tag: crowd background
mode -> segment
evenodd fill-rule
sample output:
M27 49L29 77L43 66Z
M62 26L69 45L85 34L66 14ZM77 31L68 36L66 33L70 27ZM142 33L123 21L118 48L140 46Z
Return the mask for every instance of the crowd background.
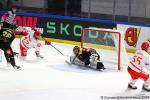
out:
M78 17L92 18L104 20L110 20L126 22L132 22L148 24L150 23L150 0L0 0L0 10L3 11L9 9L14 5L18 7L20 12L24 12L41 13L45 13L55 15L71 16Z

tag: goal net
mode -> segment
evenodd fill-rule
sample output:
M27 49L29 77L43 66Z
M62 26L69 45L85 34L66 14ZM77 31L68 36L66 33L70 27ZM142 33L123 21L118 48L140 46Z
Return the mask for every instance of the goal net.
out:
M112 70L116 69L121 70L125 65L127 68L128 61L129 63L128 58L125 47L124 36L124 32L110 29L94 28L83 28L81 36L81 47L86 47L95 48L100 55L100 58L104 65L107 69L112 69Z

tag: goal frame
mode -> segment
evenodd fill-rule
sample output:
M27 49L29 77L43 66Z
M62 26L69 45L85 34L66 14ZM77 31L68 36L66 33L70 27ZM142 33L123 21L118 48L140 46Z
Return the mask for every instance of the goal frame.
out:
M97 28L83 28L81 31L81 48L83 48L84 39L84 35L86 30L91 30L96 32L99 31L103 33L108 32L112 33L110 34L114 34L118 35L119 39L118 40L118 53L117 51L118 57L118 68L119 72L121 69L121 31L111 29Z

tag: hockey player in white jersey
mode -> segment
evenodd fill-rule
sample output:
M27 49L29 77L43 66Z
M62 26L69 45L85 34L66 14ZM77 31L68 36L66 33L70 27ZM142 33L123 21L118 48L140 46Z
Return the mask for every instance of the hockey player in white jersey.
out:
M149 88L150 82L150 76L148 72L147 71L147 70L150 66L150 55L147 53L150 47L150 46L149 42L143 42L141 46L141 49L143 50L137 50L132 59L130 62L130 63L127 70L131 77L131 80L128 85L128 88L135 89L137 89L137 86L135 86L136 81L139 79L140 79L144 80L143 89L144 90L149 91L150 93L150 86Z
M80 48L79 46L75 46L73 49L73 54L74 55L70 56L70 62L73 64L87 67L100 71L105 69L103 64L100 60L100 56L96 51L95 49L89 48Z
M35 53L38 58L44 58L40 53L40 49L43 44L40 43L38 39L41 38L41 33L39 32L35 29L28 27L24 30L27 32L27 35L22 37L20 41L20 55L22 60L26 60L25 59L27 55L27 51L32 48L35 48ZM44 45L48 45L48 42L44 42L47 43Z

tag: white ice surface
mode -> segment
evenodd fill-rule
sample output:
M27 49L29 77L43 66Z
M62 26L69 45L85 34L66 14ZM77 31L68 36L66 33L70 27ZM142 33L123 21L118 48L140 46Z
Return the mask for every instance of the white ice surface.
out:
M4 56L3 57L3 61L0 65L0 100L110 100L109 98L102 99L101 96L115 96L113 97L120 96L135 96L139 97L144 96L148 96L149 94L148 93L141 90L142 85L143 81L138 81L136 85L138 85L138 90L132 91L134 90L129 90L127 89L127 85L130 79L130 77L126 71L108 70L107 69L103 72L100 72L75 66L71 66L66 63L63 56L50 46L43 46L41 49L41 54L43 54L45 59L39 60L35 58L34 49L31 49L28 53L27 61L21 61L17 58L17 64L21 66L23 70L17 71L16 71L12 68L6 66L6 62ZM58 43L54 43L55 46L66 55L71 54L72 52L73 45L62 44ZM15 40L13 43L12 47L14 48L14 51L19 52L19 40ZM129 99L124 99L126 100L131 100ZM143 100L147 100L149 99L145 99ZM115 100L117 99L112 99ZM133 99L136 100L138 99Z

